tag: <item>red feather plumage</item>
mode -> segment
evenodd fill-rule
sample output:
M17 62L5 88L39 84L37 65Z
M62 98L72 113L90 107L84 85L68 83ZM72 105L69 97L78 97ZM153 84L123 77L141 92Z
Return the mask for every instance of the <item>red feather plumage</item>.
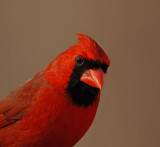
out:
M98 93L97 98L93 103L93 104L87 107L81 107L73 104L69 94L66 91L70 77L74 69L75 65L75 56L80 55L84 58L96 60L106 63L109 67L110 62L107 56L98 44L94 40L87 36L82 34L78 34L79 38L79 43L73 46L66 51L61 54L52 62L47 67L37 74L30 80L25 83L18 88L11 92L7 97L3 98L0 102L0 146L5 147L45 147L43 146L52 147L71 147L83 136L90 126L95 116L97 109L99 101L100 96L100 92Z

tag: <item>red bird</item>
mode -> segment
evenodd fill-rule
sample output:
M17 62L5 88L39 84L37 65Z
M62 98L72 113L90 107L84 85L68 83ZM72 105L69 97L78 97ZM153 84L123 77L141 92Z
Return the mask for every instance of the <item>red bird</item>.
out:
M82 34L78 34L80 41L61 54L44 69L38 73L31 79L13 91L6 97L0 101L0 146L3 147L71 147L83 136L90 126L95 116L100 98L100 90L102 89L104 72L105 74L110 63L108 57L99 45L94 40L87 36Z

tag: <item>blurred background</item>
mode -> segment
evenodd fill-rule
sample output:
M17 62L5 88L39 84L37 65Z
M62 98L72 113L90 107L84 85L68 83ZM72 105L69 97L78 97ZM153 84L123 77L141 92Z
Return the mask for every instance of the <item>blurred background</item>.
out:
M31 77L51 62L55 57L78 41L74 33L83 33L88 35L95 39L108 55L111 60L111 65L105 78L105 82L97 115L93 124L89 130L85 135L74 147L160 147L160 0L83 0L79 1L75 0L44 0L46 1L38 0L33 1L16 0L12 1L0 0L0 90L0 97L4 97L12 90Z

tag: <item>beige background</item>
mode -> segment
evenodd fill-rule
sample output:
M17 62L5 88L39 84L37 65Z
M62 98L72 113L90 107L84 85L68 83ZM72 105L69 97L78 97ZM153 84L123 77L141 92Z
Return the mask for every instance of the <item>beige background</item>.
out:
M105 84L102 92L100 105L94 123L83 139L81 139L75 147L160 147L160 57L160 0L78 0L44 0L0 0L0 90L1 88L0 97L7 95L12 90L39 71L55 58L56 56L76 42L76 38L75 33L84 33L89 35L94 38L107 53L111 60L111 65L108 71L108 75L105 80Z

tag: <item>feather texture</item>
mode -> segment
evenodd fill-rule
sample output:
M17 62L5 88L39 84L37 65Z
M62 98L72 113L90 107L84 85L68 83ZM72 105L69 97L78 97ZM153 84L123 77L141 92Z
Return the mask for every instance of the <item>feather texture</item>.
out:
M84 72L90 69L94 69L95 70L101 68L105 73L110 63L108 57L102 49L94 40L87 36L82 34L78 34L79 42L71 47L67 50L61 54L54 60L45 68L40 72L36 74L33 78L26 82L16 89L10 93L7 97L3 98L0 102L0 146L5 147L45 147L43 146L51 147L56 146L71 147L83 136L90 126L94 119L97 109L100 97L100 89L91 86L87 83L83 83L80 79ZM81 56L81 59L85 61L80 64L78 65L76 64L75 59L77 56Z

